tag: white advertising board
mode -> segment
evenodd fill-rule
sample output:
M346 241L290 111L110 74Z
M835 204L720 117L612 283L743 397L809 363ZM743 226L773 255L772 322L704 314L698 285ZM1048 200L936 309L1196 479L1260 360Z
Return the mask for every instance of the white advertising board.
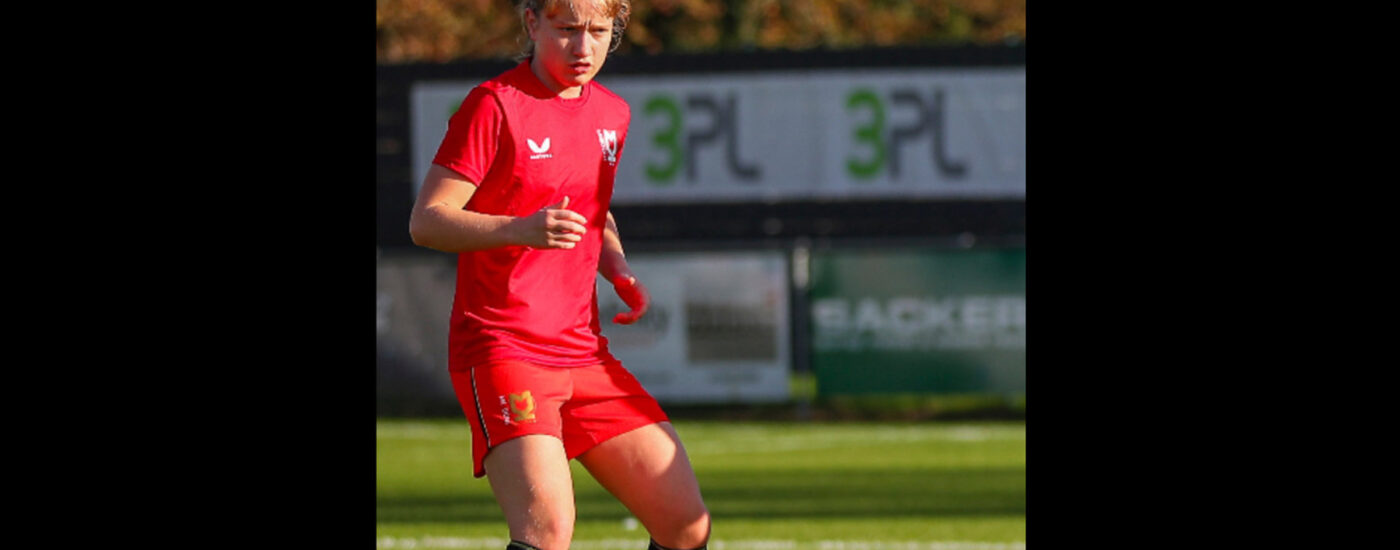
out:
M662 403L754 403L783 401L789 397L790 347L790 315L785 256L777 251L628 254L629 263L653 298L647 314L632 326L611 323L616 313L627 310L608 283L597 277L601 327L613 353ZM377 345L380 355L379 389L410 401L431 402L449 410L456 404L447 374L448 322L455 284L456 263L437 256L412 255L377 260Z
M651 254L647 255L629 254L627 262L653 296L647 314L634 325L616 325L610 321L616 313L628 310L608 283L599 278L598 290L600 319L611 350L657 399L665 403L746 403L783 401L789 397L790 350L790 324L786 261L781 252L722 252Z
M597 81L629 101L633 118L617 175L614 204L643 204L861 198L1024 198L1026 180L1025 67L999 68L934 68L817 70L651 76L601 74ZM450 115L478 81L415 82L410 93L412 163L415 193L440 142Z

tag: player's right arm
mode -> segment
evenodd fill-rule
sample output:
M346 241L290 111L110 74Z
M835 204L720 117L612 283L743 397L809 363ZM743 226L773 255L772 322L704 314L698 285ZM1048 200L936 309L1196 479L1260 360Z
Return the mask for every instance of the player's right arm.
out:
M572 249L581 240L587 221L583 216L567 209L568 198L528 216L519 217L487 214L464 209L478 186L450 169L434 164L430 168L411 213L410 232L414 244L441 251L453 253L490 249L515 245L542 248Z

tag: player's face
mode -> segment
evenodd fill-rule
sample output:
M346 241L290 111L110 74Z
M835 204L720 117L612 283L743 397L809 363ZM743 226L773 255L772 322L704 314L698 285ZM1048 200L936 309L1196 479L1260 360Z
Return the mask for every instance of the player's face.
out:
M564 3L552 14L537 14L532 10L526 12L526 24L534 44L533 71L551 90L565 97L576 97L583 86L595 76L605 61L612 36L613 20L601 9L601 3L590 0L575 0L569 10L570 3Z

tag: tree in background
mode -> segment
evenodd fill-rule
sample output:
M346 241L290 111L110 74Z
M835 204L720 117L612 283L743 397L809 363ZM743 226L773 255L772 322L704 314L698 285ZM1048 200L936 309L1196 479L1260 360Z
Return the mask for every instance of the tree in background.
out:
M835 49L871 47L1017 43L1026 40L1025 0L633 0L631 20L619 53L644 54L827 48ZM521 50L524 36L512 0L377 0L376 19L377 60L381 63L441 62L454 60L511 58Z

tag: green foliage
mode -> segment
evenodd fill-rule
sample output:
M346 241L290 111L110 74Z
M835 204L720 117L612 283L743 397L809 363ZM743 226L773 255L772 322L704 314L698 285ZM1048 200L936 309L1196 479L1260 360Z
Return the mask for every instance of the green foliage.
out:
M458 58L510 57L522 49L523 32L511 2L507 0L376 0L376 35L377 59L381 62L403 62L446 61Z
M1024 41L1026 33L1026 0L633 0L631 19L619 52L648 54L789 49L882 47L963 44L993 44ZM377 58L380 63L441 62L459 59L510 58L522 49L524 35L511 0L376 0Z

